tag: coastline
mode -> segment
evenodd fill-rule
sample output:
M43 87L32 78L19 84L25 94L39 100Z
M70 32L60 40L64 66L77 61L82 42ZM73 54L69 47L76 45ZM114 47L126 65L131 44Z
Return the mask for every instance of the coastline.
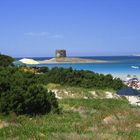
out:
M93 71L97 73L107 74L111 74L114 78L119 78L123 80L125 80L127 76L128 75L132 75L130 76L136 75L137 78L140 79L140 69L136 69L132 68L133 64L135 66L139 66L140 59L138 57L128 56L117 56L113 57L109 56L103 57L105 56L96 57L92 57L92 56L90 57L73 57L63 58L63 60L59 58L59 59L54 58L50 57L30 57L28 58L33 59L36 61L41 62L37 65L35 66L40 67L44 67L46 66L50 68L57 67L62 67L67 68L72 67L73 69L80 70L88 70ZM16 60L19 60L23 58L21 58L16 58ZM83 61L79 61L79 59L81 60ZM86 61L87 60L89 61Z
M70 58L66 57L64 58L54 58L47 60L37 61L41 64L70 64L71 63L72 64L85 63L89 64L87 63L107 63L111 61L100 60L92 59L75 58Z

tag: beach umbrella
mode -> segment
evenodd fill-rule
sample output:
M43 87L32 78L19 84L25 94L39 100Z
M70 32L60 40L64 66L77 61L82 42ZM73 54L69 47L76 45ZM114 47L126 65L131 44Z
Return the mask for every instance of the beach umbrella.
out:
M140 96L140 92L134 89L130 88L124 88L122 89L117 91L118 96L119 95L128 96Z
M31 65L35 65L39 64L39 62L32 59L22 58L24 59L18 60L21 62L25 64Z

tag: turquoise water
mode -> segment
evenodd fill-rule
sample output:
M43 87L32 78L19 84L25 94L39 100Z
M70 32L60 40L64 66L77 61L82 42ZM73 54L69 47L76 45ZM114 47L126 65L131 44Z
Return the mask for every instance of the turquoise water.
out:
M99 73L107 74L111 74L115 77L119 77L123 79L129 74L132 75L136 75L139 79L140 77L140 61L140 57L136 56L100 56L96 57L82 57L80 58L92 59L107 60L111 62L107 63L101 63L81 64L46 64L44 65L40 64L35 66L39 67L46 66L50 68L57 67L63 67L67 68L72 67L73 69L80 70L90 70ZM32 58L36 60L40 60L51 59L49 58L37 57L39 58ZM139 67L138 69L135 69L130 66L135 66Z

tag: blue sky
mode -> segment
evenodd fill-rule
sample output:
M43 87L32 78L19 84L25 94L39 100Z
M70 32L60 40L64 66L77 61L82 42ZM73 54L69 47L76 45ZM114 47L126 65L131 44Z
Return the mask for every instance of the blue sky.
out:
M131 54L140 53L140 0L0 0L0 52L6 54L16 57L31 56L41 56L45 57L49 56L53 56L56 49L66 49L69 56L90 56L113 55L126 55Z

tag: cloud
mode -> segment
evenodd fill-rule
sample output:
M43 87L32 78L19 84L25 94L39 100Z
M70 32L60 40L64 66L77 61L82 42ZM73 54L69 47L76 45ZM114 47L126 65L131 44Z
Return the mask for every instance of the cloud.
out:
M59 34L52 34L48 32L27 32L29 33L24 33L25 36L29 36L38 37L46 37L52 39L62 39L65 37L63 35Z
M57 34L55 35L49 36L52 38L59 39L63 39L65 37L62 35Z
M47 32L27 32L29 33L24 33L24 35L29 36L48 36L50 34Z

